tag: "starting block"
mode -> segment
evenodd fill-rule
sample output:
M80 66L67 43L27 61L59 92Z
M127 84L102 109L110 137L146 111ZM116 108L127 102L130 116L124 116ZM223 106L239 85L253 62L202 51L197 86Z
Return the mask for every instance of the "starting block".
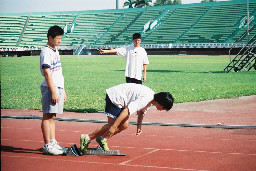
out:
M74 145L73 145L64 152L64 155L69 156L82 156L83 155L80 149L78 148L77 147L75 143Z
M84 155L97 155L114 156L126 156L126 154L121 154L119 150L115 150L105 151L99 146L96 148L88 148L86 154ZM77 147L75 143L74 145L73 145L65 151L64 155L69 156L83 156L83 155L80 149L78 148Z
M119 150L109 150L111 151L98 150L95 148L91 148L87 150L86 155L101 155L116 156L124 156L127 154L120 154Z
M126 154L121 154L119 150L115 150L105 151L99 146L96 148L88 148L86 154L87 155L99 155L114 156L126 156Z

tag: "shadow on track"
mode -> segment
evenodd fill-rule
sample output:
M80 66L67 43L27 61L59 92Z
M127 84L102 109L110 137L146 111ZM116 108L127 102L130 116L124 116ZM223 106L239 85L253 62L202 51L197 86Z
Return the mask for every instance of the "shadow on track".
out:
M7 146L2 146L1 144L1 152L6 152L21 153L29 153L38 154L42 154L41 149L36 149L38 150L32 149L26 149L17 147Z

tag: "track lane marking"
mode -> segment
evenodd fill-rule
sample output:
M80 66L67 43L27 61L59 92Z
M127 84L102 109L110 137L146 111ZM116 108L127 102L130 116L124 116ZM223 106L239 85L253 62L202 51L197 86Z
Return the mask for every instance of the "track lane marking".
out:
M243 153L231 152L227 152L211 151L202 151L194 150L178 149L164 149L154 148L146 147L148 148L144 148L142 149L149 150L153 150L152 152L148 152L149 154L153 152L161 150L166 151L171 151L186 152L203 153L216 154L220 154L237 155L243 155L256 156L256 153ZM139 147L130 147L114 146L108 146L111 147L117 148L130 149L135 149ZM17 141L26 142L30 142L43 143L43 141L29 140L15 140ZM77 143L71 142L59 142L59 143L72 145ZM3 139L0 141L11 141L13 140L7 139Z
M58 159L54 158L54 160L51 156L51 158L38 157L19 156L12 156L2 155L1 153L1 157L18 158L36 159L41 160L51 160L68 162L81 163L95 164L104 165L109 165L120 166L135 167L150 168L161 169L178 170L193 171L198 169L189 169L181 168L167 167L151 166L140 165L124 164L112 163L96 162L90 162L82 160L83 161L75 160L68 160ZM208 171L206 170L198 170L201 171Z
M119 164L121 165L125 165L125 164L137 159L145 156L153 153L160 150L161 149L155 149L155 150L148 152L142 155L129 160L125 161Z

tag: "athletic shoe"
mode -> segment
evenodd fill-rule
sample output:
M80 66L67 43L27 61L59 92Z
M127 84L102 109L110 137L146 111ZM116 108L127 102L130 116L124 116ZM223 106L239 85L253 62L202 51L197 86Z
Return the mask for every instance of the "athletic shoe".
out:
M83 154L86 154L87 149L89 144L90 144L90 140L87 140L86 137L88 135L84 134L81 134L80 139L80 148Z
M57 149L62 150L64 152L65 152L69 149L62 146L60 146L58 142L54 139L53 138L50 142L53 147Z
M50 155L62 155L63 153L63 151L55 148L52 144L45 144L42 149L43 153L43 154Z
M105 151L109 151L108 145L106 140L102 140L102 139L103 138L100 137L96 138L96 140L99 144L101 148Z

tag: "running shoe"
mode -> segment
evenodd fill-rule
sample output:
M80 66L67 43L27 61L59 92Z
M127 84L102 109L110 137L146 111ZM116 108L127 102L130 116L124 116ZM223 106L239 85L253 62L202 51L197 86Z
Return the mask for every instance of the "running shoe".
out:
M62 155L64 152L63 151L58 149L52 146L54 145L50 144L45 144L42 149L43 153L43 154L50 155Z
M106 140L102 140L102 139L103 138L100 137L96 138L96 140L99 144L101 148L105 151L109 151L108 145Z
M86 154L87 149L89 144L90 144L90 140L87 140L86 137L88 135L84 134L81 134L80 139L80 148L83 154Z
M50 142L54 148L61 150L64 152L65 152L69 149L62 146L60 146L58 142L54 139L53 138Z

